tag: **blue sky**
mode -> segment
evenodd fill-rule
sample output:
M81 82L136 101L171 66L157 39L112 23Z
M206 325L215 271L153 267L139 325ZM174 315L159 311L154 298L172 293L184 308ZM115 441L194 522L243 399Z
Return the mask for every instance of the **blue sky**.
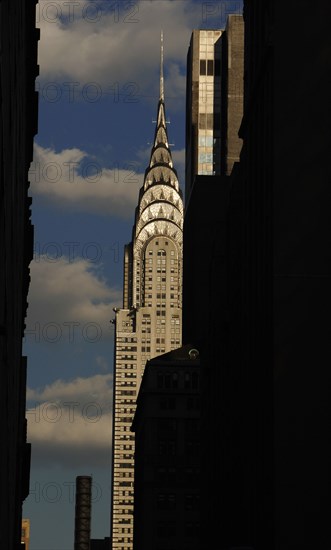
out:
M203 2L184 0L148 0L131 2L91 1L53 2L41 0L37 8L37 25L40 29L39 55L40 73L36 83L39 94L39 122L30 174L30 194L33 199L32 216L35 232L35 254L30 266L31 279L24 351L28 358L28 380L27 401L28 439L32 444L32 459L29 496L24 504L23 515L31 520L31 550L72 550L74 537L74 487L76 475L93 475L92 537L99 539L109 535L112 374L113 366L113 306L122 306L122 265L124 244L130 241L134 213L153 138L159 87L160 31L164 31L165 73L165 94L169 136L174 162L184 191L185 106L186 58L191 33L194 28L224 28L227 13L241 11L241 1Z

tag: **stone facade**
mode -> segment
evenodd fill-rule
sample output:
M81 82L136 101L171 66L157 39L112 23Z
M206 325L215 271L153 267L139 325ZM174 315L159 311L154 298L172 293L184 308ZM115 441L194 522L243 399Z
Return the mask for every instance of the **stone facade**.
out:
M173 165L167 133L163 86L163 54L161 65L160 92L154 141L149 164L145 172L144 184L140 191L131 241L125 248L124 269L123 308L115 308L114 406L113 413L112 498L112 511L111 526L113 550L129 550L133 543L134 455L135 449L134 436L130 430L136 406L137 397L146 362L151 358L179 347L182 340L181 330L182 322L182 265L183 203L176 172Z

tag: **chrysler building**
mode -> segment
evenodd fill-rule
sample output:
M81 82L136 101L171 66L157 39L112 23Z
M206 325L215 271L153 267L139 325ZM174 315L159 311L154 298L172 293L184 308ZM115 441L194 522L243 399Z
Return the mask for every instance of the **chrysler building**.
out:
M161 33L160 95L158 103L154 140L149 163L145 171L144 182L140 190L136 210L131 242L125 246L124 259L123 308L115 308L115 342L112 453L112 496L111 529L112 550L129 550L133 548L134 453L135 447L131 426L136 407L136 401L146 361L152 358L181 346L182 298L183 202L176 171L174 167L168 141L164 96L163 57L163 37Z

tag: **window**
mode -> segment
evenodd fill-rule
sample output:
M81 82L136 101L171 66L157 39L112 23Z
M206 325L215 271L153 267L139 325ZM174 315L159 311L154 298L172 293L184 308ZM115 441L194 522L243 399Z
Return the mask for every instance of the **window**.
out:
M189 389L191 386L191 378L189 373L185 373L184 378L184 385L185 389Z
M207 117L206 120L206 128L209 129L213 129L213 114L211 113L209 113L205 116Z
M200 63L200 75L204 75L211 76L214 74L214 63L213 59L203 60L201 58ZM219 71L219 67L218 65L218 69Z
M187 401L187 410L199 410L200 408L200 401L198 397L189 397Z
M200 506L200 499L198 494L188 494L186 495L185 496L185 510L189 511L194 510L199 510Z
M166 538L174 536L176 533L176 526L175 521L172 521L168 520L166 521L159 521L157 524L157 536L161 538Z
M207 74L208 76L212 76L214 72L213 67L213 60L208 60L207 63Z
M199 386L199 374L197 373L192 373L192 388L197 389Z
M213 145L213 138L212 136L208 136L200 135L199 138L199 147L212 147Z
M174 510L176 507L176 495L172 493L168 494L161 493L157 495L157 508L160 510Z
M158 374L157 377L157 388L159 389L163 388L163 380L164 382L163 376L162 374Z
M199 158L198 162L201 163L212 163L213 161L213 154L211 153L200 152L199 154Z
M165 396L160 398L160 409L163 410L174 410L176 407L176 401L174 397L169 397Z
M186 536L194 538L198 536L199 536L200 528L200 526L199 522L187 522L185 525L185 532Z
M158 445L158 452L160 456L174 456L176 453L176 444L175 440L171 439L162 439L164 440L159 440Z

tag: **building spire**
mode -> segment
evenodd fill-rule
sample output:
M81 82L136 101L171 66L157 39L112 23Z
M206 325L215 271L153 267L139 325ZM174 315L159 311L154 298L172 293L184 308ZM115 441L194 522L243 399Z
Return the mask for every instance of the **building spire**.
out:
M164 85L163 66L163 30L161 30L161 46L160 65L160 100L163 101L164 99Z

